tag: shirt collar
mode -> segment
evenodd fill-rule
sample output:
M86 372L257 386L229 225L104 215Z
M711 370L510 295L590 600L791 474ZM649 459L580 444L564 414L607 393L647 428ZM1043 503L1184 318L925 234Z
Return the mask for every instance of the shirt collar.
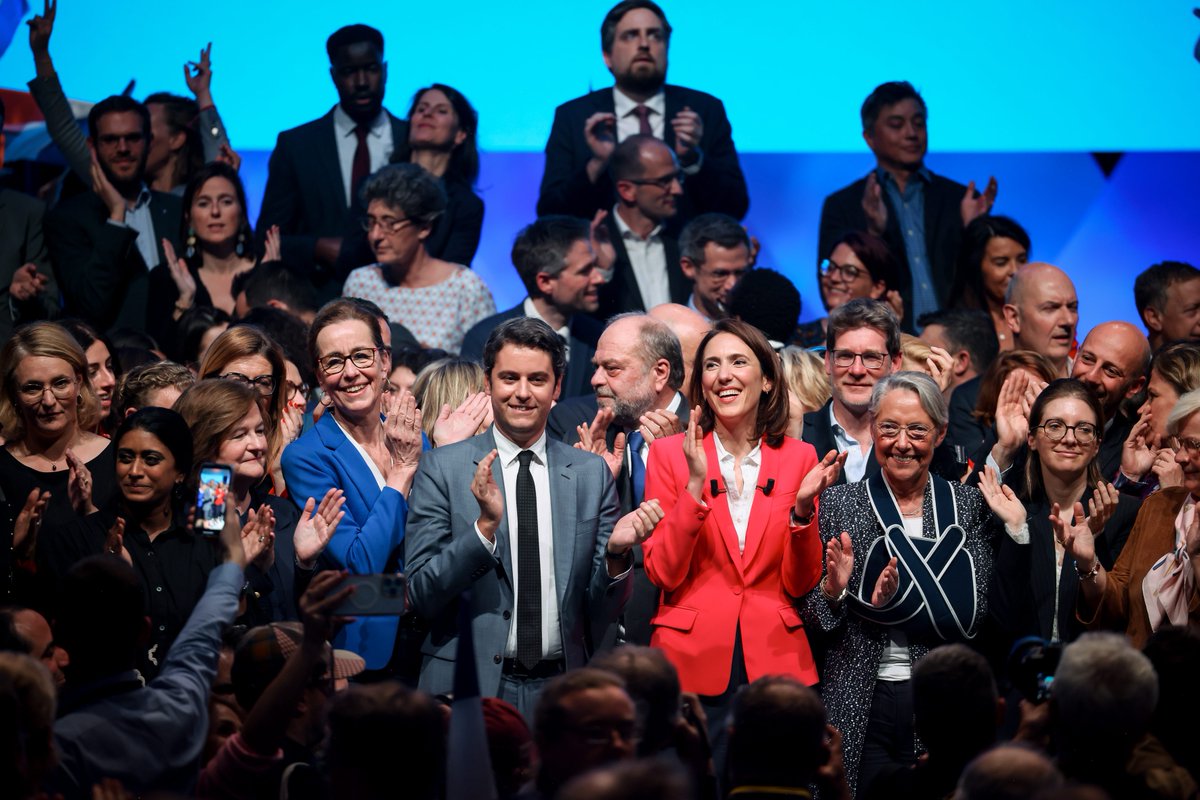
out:
M875 169L875 173L878 180L882 186L887 183L896 184L890 173L881 166L877 165ZM932 173L922 164L914 174L927 184L931 184L933 179Z
M828 411L830 421L831 429L835 436L843 438L847 442L851 444L859 444L856 440L852 438L840 424L837 419L834 413L834 405L830 402Z
M140 188L138 196L136 200L132 205L128 206L128 210L132 211L140 209L148 204L151 200L151 192L147 185L143 183Z
M660 235L663 227L661 223L655 226L648 236L644 239L631 229L618 212L619 206L614 206L612 214L617 226L623 240L631 240L650 242Z
M719 435L714 431L713 438L717 457L719 462L724 462L733 463L735 459L733 455L724 448ZM743 459L743 463L753 466L757 466L759 462L759 458L761 451L761 439L748 454Z
M618 88L613 86L614 110L615 115L619 120L632 114L638 103L627 96ZM657 93L642 104L661 117L665 117L665 91L661 87Z
M510 466L516 462L518 454L524 449L532 450L534 457L539 464L546 465L547 436L544 428L537 440L527 448L521 448L505 436L494 424L492 430L493 436L502 466Z
M526 317L540 320L549 324L538 312L531 298L526 297L523 303L523 309ZM570 333L569 325L565 325L560 328L554 330L561 337L565 339L569 339Z
M357 124L338 104L334 110L334 123L336 135L340 138L354 134ZM370 124L368 134L374 137L379 137L383 135L384 126L388 124L387 115L382 110Z

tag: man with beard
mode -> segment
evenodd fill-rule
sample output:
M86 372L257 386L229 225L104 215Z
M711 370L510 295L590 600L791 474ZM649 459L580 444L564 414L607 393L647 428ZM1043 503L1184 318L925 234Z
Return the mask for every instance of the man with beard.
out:
M650 0L623 0L609 11L601 26L602 56L615 81L612 89L600 89L558 107L546 147L545 169L537 208L540 215L560 213L587 218L610 206L614 182L606 173L616 145L633 135L641 134L660 138L676 155L687 179L682 212L684 218L714 210L742 219L750 203L723 103L709 94L665 83L671 29L660 6Z
M394 148L407 141L407 123L386 111L382 106L387 76L383 37L379 31L364 25L350 25L338 30L326 40L331 74L339 99L337 106L320 118L280 134L269 162L269 173L256 229L261 240L272 225L278 225L282 236L282 257L289 268L315 276L317 284L329 283L339 289L346 277L331 274L340 250L351 198L364 178L388 163Z
M586 220L563 216L550 216L538 219L519 232L513 245L511 259L528 294L520 304L476 323L465 335L460 352L462 357L481 361L487 337L495 327L505 320L520 317L534 317L545 321L567 343L567 366L562 389L563 398L576 397L589 391L593 354L604 325L591 316L598 308L598 286L604 282L590 240L590 227Z
M165 262L162 243L165 238L180 252L178 239L182 208L178 197L148 189L144 180L151 129L150 115L144 105L126 96L112 96L94 105L88 114L89 143L93 156L91 174L93 191L66 200L46 216L46 237L57 282L63 291L66 315L81 317L102 331L121 326L145 331L149 271Z

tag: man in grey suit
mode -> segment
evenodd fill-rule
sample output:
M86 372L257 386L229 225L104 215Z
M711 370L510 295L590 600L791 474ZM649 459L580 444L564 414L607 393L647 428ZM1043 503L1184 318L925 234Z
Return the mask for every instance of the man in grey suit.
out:
M426 452L412 488L406 539L410 599L416 612L430 622L430 632L422 648L420 688L435 694L452 691L460 604L469 604L481 692L507 700L528 716L544 683L557 674L586 664L597 636L616 619L629 596L633 546L650 534L662 515L657 503L646 503L620 519L613 477L602 459L549 438L545 430L550 408L560 389L565 363L562 339L542 321L526 317L506 321L496 328L484 349L483 362L495 421L492 429L467 441Z

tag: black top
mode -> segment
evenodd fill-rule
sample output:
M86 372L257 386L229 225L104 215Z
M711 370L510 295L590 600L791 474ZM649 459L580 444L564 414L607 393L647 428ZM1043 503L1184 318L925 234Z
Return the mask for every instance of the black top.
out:
M174 307L179 298L179 291L166 264L162 264L150 272L149 281L149 294L146 330L161 347L173 353L178 349L177 342L179 338L178 321L174 319ZM211 297L200 276L197 268L189 265L188 269L192 276L196 286L193 307L207 308L213 306Z
M42 530L63 526L76 519L77 515L70 502L67 489L69 473L67 468L45 472L33 469L21 463L5 448L0 448L0 488L12 507L14 515L20 511L34 487L50 491L51 495L42 519ZM115 470L115 445L110 441L104 449L91 460L85 463L92 476L93 503L98 508L106 508L117 494Z

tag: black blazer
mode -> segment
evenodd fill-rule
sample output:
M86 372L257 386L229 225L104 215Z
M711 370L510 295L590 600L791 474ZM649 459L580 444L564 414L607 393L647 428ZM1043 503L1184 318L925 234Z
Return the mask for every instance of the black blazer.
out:
M801 440L812 445L816 451L818 459L822 459L831 450L839 450L831 427L830 418L831 399L817 411L809 412L804 415L804 427ZM870 477L879 471L879 465L872 454L868 458L864 478ZM848 482L843 469L839 474L838 479L833 485L842 485Z
M602 320L606 320L616 314L633 311L647 311L626 249L619 229L611 213L605 220L616 255L611 281L599 287L599 307L595 315ZM692 282L685 277L680 266L680 256L677 239L678 229L675 225L664 225L661 235L663 242L670 297L671 302L686 305L692 291Z
M926 250L930 266L930 272L940 307L947 307L962 233L961 202L967 187L941 176L932 175L932 182L925 186L924 197ZM818 260L828 257L836 241L849 232L867 230L866 215L862 208L862 200L867 178L864 177L826 197L822 209L819 234ZM882 194L888 209L888 222L884 237L896 261L900 282L899 288L905 304L904 328L907 332L913 330L912 307L912 279L897 213L886 191Z
M43 232L45 207L40 201L16 191L0 188L0 341L5 341L17 324L35 320L53 318L59 310L58 288L55 282ZM35 263L39 273L47 278L47 285L41 294L27 301L18 301L11 297L9 290L15 272L26 263Z
M63 293L66 314L84 319L101 331L123 327L146 331L149 272L136 244L138 234L134 229L108 223L109 210L98 195L90 191L65 200L46 216L47 240L57 282ZM162 244L164 238L171 241L178 254L182 251L179 239L182 210L180 197L151 190L150 208L160 269L167 269Z
M949 400L949 426L947 439L951 444L963 447L969 453L975 453L982 444L988 433L987 429L973 414L976 406L981 385L981 376L977 376L955 388Z
M592 155L584 134L585 121L596 112L614 113L613 88L596 90L557 107L545 151L545 167L537 207L538 215L564 214L591 219L597 210L612 208L615 196L613 182L605 174L593 184L588 178L585 168ZM749 201L746 185L732 137L731 127L722 102L712 95L679 86L665 85L664 141L673 148L676 140L670 120L686 106L699 115L704 125L700 144L704 163L697 174L687 176L679 217L685 220L700 213L719 212L741 219L748 209Z
M603 330L603 324L585 314L574 314L568 325L570 334L568 363L560 395L564 399L592 392L590 380L593 370L592 360L598 339ZM503 321L525 317L523 301L514 307L484 319L474 325L465 335L460 352L461 357L481 362L485 344L492 330Z
M280 133L270 159L268 176L256 229L260 250L267 231L273 225L279 225L282 236L282 258L288 267L306 275L314 271L314 250L317 238L343 236L347 222L348 209L335 136L333 108L321 118ZM386 111L392 127L393 147L408 141L408 123Z

